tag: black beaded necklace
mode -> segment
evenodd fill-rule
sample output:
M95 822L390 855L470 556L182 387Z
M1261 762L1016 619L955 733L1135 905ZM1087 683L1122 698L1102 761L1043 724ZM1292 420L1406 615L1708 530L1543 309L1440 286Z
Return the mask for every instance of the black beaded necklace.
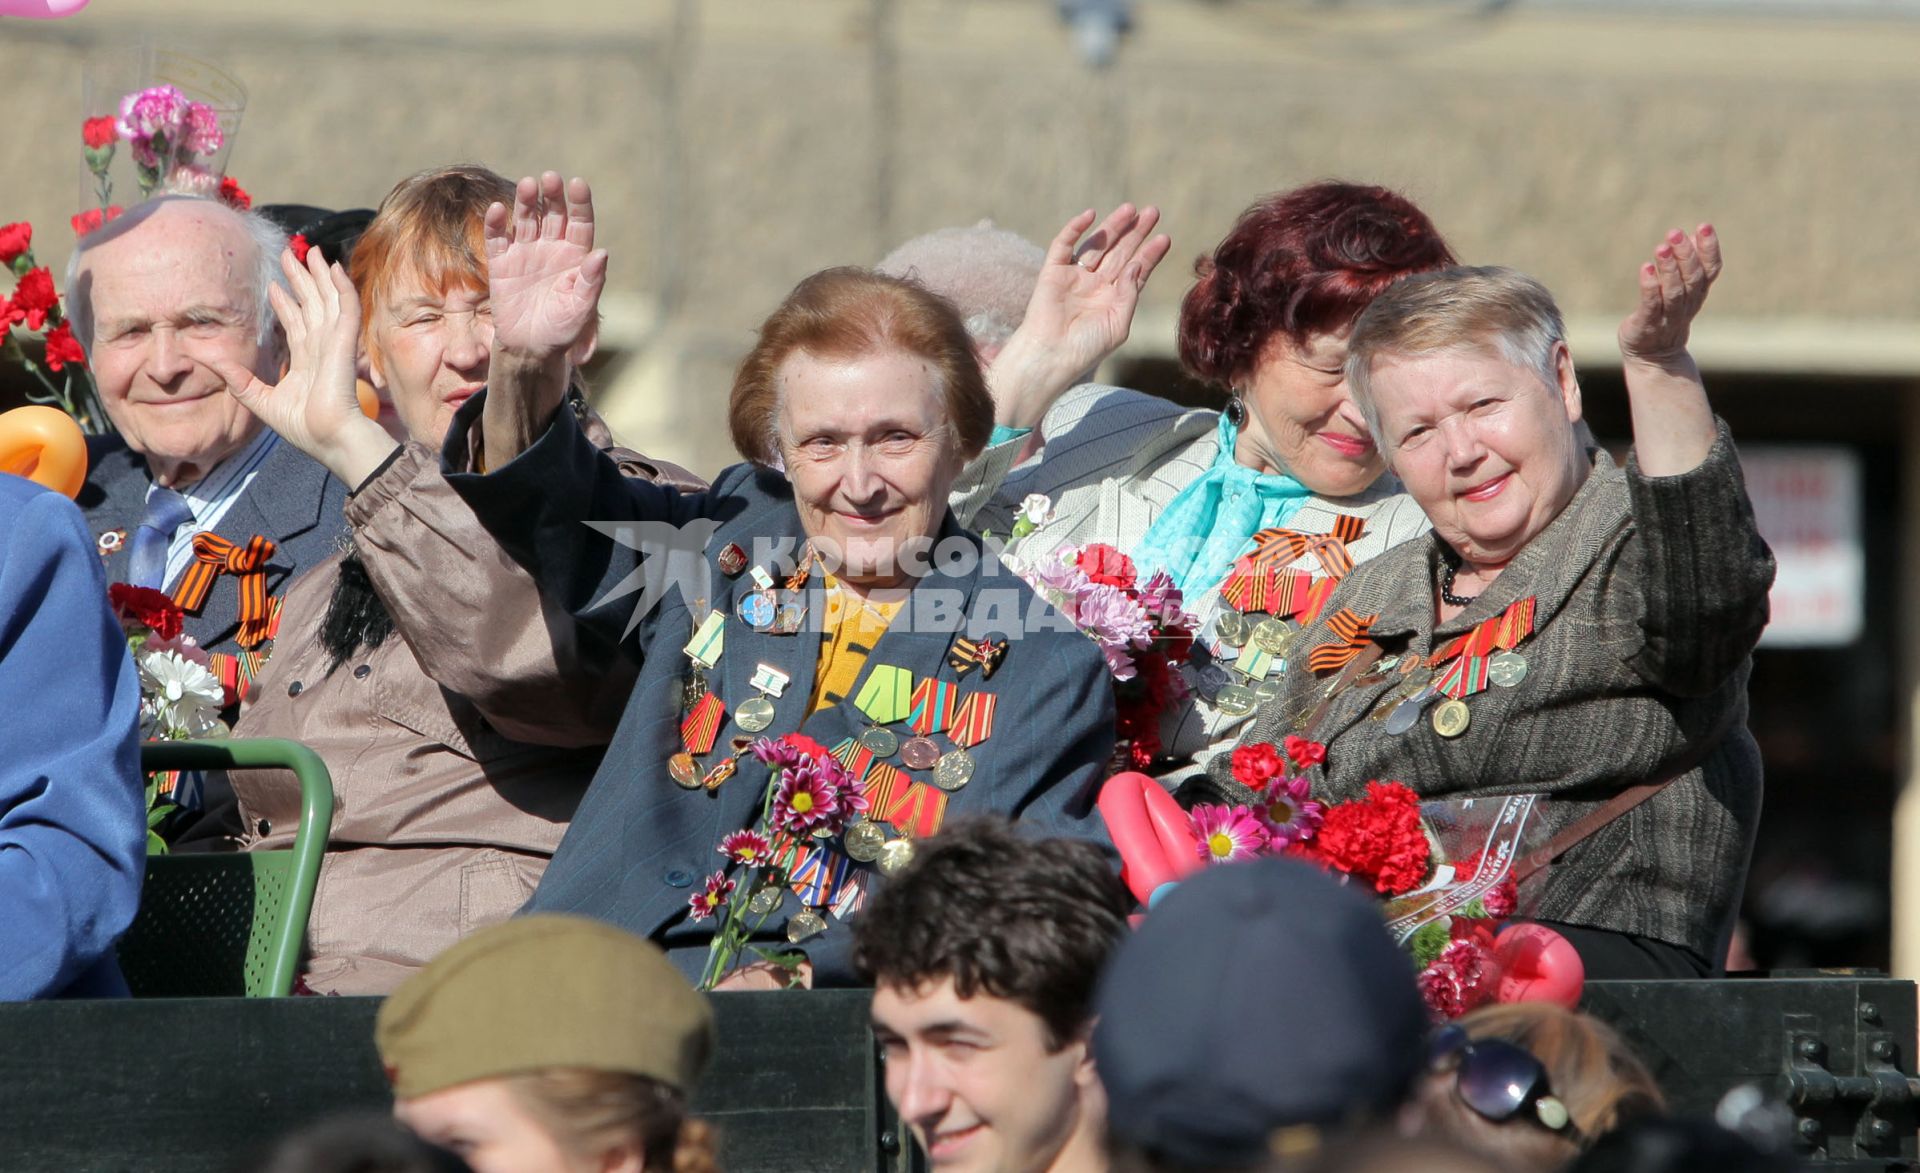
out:
M1457 607L1466 607L1473 603L1478 596L1460 596L1453 593L1459 563L1449 559L1446 564L1441 583L1441 597L1445 604Z

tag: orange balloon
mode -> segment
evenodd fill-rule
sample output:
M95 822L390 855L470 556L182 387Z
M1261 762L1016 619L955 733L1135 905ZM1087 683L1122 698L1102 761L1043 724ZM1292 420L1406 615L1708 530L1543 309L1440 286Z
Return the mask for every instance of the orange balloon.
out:
M17 408L0 414L0 471L24 477L72 498L76 498L84 483L88 467L88 459L84 435L77 424L63 412L51 407L35 405Z

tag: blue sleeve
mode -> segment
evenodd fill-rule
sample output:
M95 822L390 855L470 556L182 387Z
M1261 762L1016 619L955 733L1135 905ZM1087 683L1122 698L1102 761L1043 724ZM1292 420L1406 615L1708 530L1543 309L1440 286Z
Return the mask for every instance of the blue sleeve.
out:
M0 485L0 515L12 515L0 531L0 712L7 714L0 735L0 961L0 999L15 1000L121 988L111 950L134 918L145 862L145 822L138 762L138 684L121 630L109 610L101 565L78 508L60 495L39 490L23 498L16 483Z
M616 648L630 658L639 658L640 643L626 638L643 610L635 593L659 585L680 570L677 559L697 556L718 524L706 516L716 494L687 493L623 474L618 465L559 412L539 439L505 466L484 474L469 473L468 437L482 410L487 392L482 390L462 406L449 427L441 464L447 483L469 505L478 521L513 559L528 570L547 599L572 617L583 640ZM667 558L649 556L664 546Z

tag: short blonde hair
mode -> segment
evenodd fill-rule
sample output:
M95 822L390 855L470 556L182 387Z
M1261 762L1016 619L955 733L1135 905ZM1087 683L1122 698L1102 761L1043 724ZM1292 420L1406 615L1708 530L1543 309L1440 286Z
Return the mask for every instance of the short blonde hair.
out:
M1389 449L1370 381L1372 366L1384 355L1408 356L1460 350L1492 351L1517 366L1535 371L1549 387L1557 386L1556 346L1565 342L1564 320L1550 292L1538 280L1510 268L1458 266L1403 278L1375 299L1357 318L1347 346L1346 380L1374 441L1383 453Z
M662 1173L719 1173L716 1138L712 1127L687 1113L684 1093L662 1082L633 1074L576 1068L546 1068L504 1077L508 1089L568 1154L592 1163L622 1145L631 1145L643 1154L644 1168Z

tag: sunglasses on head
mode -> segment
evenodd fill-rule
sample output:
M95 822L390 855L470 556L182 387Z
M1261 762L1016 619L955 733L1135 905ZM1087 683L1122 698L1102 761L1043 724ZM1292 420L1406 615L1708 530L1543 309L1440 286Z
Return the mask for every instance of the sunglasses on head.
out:
M1484 1118L1498 1124L1522 1116L1579 1144L1582 1138L1564 1103L1551 1093L1546 1069L1538 1058L1520 1046L1500 1039L1472 1039L1463 1027L1453 1023L1436 1032L1430 1044L1429 1065L1434 1072L1454 1071L1456 1093L1465 1105Z

